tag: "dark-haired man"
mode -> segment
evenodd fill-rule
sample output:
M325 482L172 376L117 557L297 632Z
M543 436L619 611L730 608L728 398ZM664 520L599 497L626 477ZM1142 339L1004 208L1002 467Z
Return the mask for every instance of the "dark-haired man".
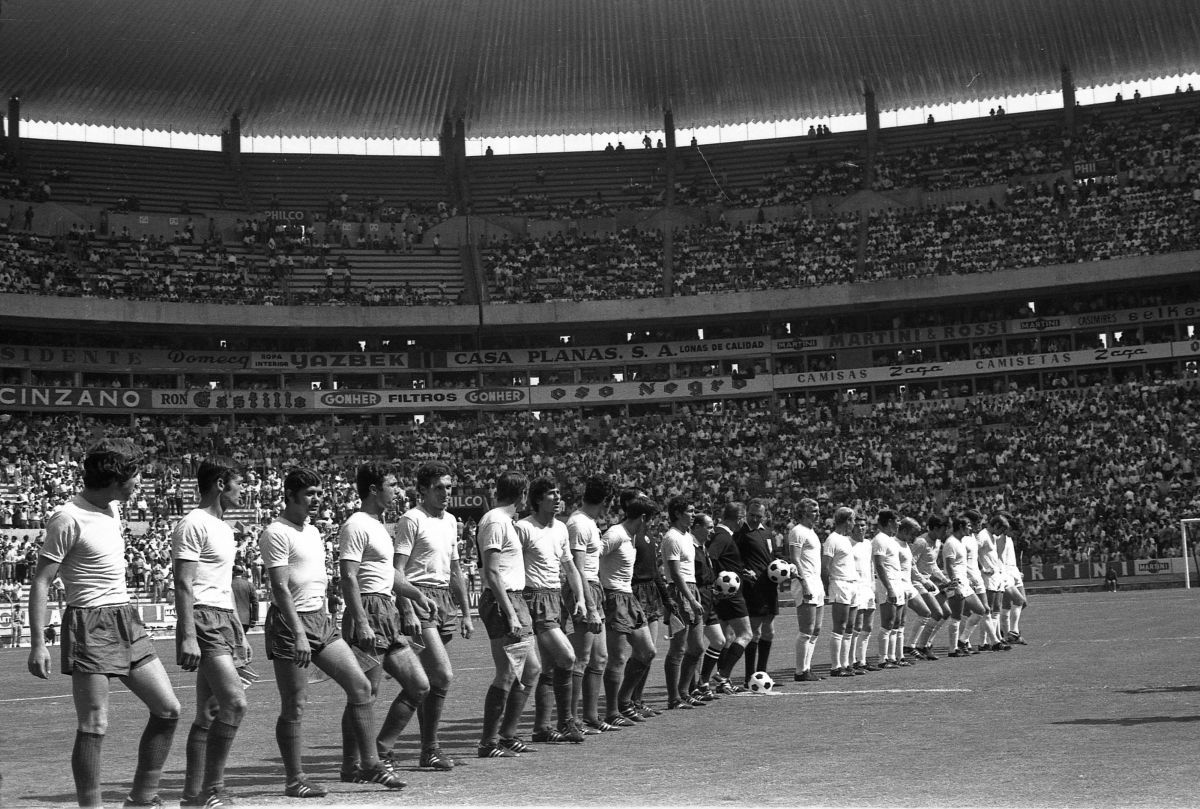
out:
M695 544L690 529L694 520L695 508L689 499L679 495L668 502L668 518L671 524L660 545L663 565L668 581L673 615L671 639L665 663L665 670L669 709L686 709L705 706L704 701L691 695L691 681L703 652L704 612L696 582Z
M614 731L619 729L607 723L599 714L599 699L603 689L603 676L607 661L607 647L603 627L604 594L600 582L600 556L602 545L597 521L605 512L613 490L607 478L596 476L585 481L581 507L571 514L566 524L573 561L583 580L583 590L586 601L584 621L574 620L570 636L575 658L572 688L573 713L581 717L584 726L594 732ZM575 604L569 600L570 593L564 593L564 609L569 613L575 613Z
M986 611L983 604L975 593L969 578L966 552L963 541L965 536L970 533L968 520L962 516L956 516L950 520L950 535L944 540L940 553L940 558L948 581L945 588L949 604L951 616L948 627L950 657L957 658L968 656L970 652L960 640L963 615L982 616Z
M224 772L230 749L246 710L244 687L238 669L250 662L251 651L233 600L233 566L237 548L233 530L224 520L225 510L242 505L242 475L230 459L203 459L196 474L200 503L179 521L171 534L175 586L177 663L186 671L196 671L196 714L187 738L185 777L181 805L217 807L230 803L224 792Z
M766 524L767 510L764 500L756 498L750 501L746 513L746 520L734 537L746 571L743 578L743 592L749 613L751 638L745 649L745 680L748 687L750 677L757 671L767 671L773 639L775 619L778 613L778 586L767 576L767 569L774 557L772 532Z
M109 679L116 677L149 708L150 716L138 746L138 764L125 806L162 806L157 792L164 763L169 752L181 708L138 613L129 601L121 520L117 504L128 502L139 485L139 464L131 448L114 442L103 442L88 451L83 461L83 490L53 514L47 524L29 597L30 635L29 672L45 680L50 673L50 659L45 642L47 593L56 576L63 580L67 610L62 623L62 672L72 677L72 692L78 723L71 763L78 804L84 807L101 806L101 751L108 723Z
M285 795L295 798L317 798L326 796L328 790L308 778L302 768L302 719L307 700L308 666L312 663L335 680L346 694L350 722L343 721L343 730L353 732L362 764L356 781L376 783L390 789L401 789L405 784L378 758L373 737L373 704L370 683L324 605L328 584L324 543L317 529L307 519L317 507L322 491L320 476L307 468L293 468L284 476L284 509L261 533L258 540L262 557L270 578L272 598L264 626L268 660L272 660L282 708L276 724L276 737L286 773Z
M714 602L714 611L719 619L725 643L717 663L716 690L722 693L735 693L742 689L730 681L734 667L742 657L752 637L748 606L743 594L747 584L743 579L740 589L731 595L719 595ZM708 555L716 574L728 571L743 577L747 577L747 571L734 538L742 523L743 508L739 503L731 502L724 505L721 520L715 527L708 545Z
M450 467L440 462L428 462L418 467L416 479L419 502L399 519L395 536L395 563L408 581L420 590L432 608L420 615L420 636L424 648L418 653L429 682L429 692L417 710L421 733L420 767L441 771L453 769L454 761L441 750L438 734L442 712L454 675L446 648L457 628L464 638L470 638L474 628L458 551L457 520L446 509L454 485ZM401 604L406 617L410 608Z

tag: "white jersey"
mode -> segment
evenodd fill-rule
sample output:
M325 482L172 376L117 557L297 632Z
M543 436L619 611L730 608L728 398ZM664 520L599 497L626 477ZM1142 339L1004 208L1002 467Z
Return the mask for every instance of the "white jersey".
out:
M978 561L978 552L979 548L978 541L973 533L966 532L960 540L965 557L965 565L968 573L978 575L980 572Z
M522 547L527 587L538 589L557 589L561 587L563 564L571 564L567 527L552 516L548 525L542 526L531 514L516 524Z
M849 537L832 531L827 537L823 546L822 554L829 559L829 578L831 582L839 582L849 584L855 584L860 580L853 549L854 545Z
M323 610L325 606L325 597L328 580L326 571L324 543L318 530L310 523L298 525L280 515L261 532L258 541L261 556L266 570L289 566L288 589L297 612L314 612ZM276 602L272 587L272 603Z
M944 582L946 578L939 565L942 544L940 540L930 541L927 534L922 534L915 539L912 544L914 579L932 583Z
M996 574L1002 572L1002 567L997 552L995 541L990 532L985 529L977 533L978 551L978 565L981 572L988 575Z
M872 559L873 555L873 543L863 540L853 544L852 552L858 573L860 589L874 593L875 577Z
M1001 534L996 539L999 557L1001 562L1008 572L1019 571L1014 544L1012 537L1006 534Z
M821 570L821 558L822 548L816 532L812 529L801 524L797 524L788 531L787 542L790 548L794 549L792 555L797 561L799 574L801 578L809 581L820 578Z
M601 586L608 590L632 593L632 578L636 552L632 537L620 523L616 523L602 534L602 548L600 554L599 573Z
M874 560L880 560L884 575L893 583L899 582L901 573L899 556L901 543L895 538L883 532L878 532L871 542L872 570L874 570Z
M941 557L945 562L946 571L950 577L960 584L966 581L967 575L966 552L960 539L950 535L943 543L941 551Z
M394 589L395 577L394 557L395 552L393 539L385 525L377 518L363 511L356 511L341 526L338 533L339 559L359 563L357 578L360 591L363 595L370 594L391 595Z
M404 573L409 582L415 585L446 587L450 584L452 563L459 560L458 548L457 519L447 511L436 517L420 506L406 511L397 524L395 536L395 553L408 556Z
M98 508L78 495L54 512L46 524L46 536L39 555L60 565L59 574L66 592L66 603L73 607L96 607L129 603L126 581L125 549L119 514L114 501L105 509Z
M913 575L913 555L909 543L901 541L899 547L900 580L907 586L914 580Z
M696 584L695 565L695 541L693 535L689 532L682 532L671 526L664 536L660 544L660 552L664 570L670 570L668 562L674 561L678 562L681 579L683 583Z
M525 569L520 538L514 520L517 509L513 506L505 506L492 509L484 514L478 525L477 536L481 559L486 558L487 553L498 553L498 567L500 583L505 591L522 591L526 585ZM485 577L485 587L491 588Z
M585 581L600 583L600 554L602 546L600 532L595 520L583 512L577 510L570 515L566 525L568 533L569 548L572 552L581 551L585 553L583 569L580 571Z
M172 532L172 552L174 560L196 562L195 575L192 588L194 604L230 610L234 609L232 593L232 571L236 553L236 543L232 527L206 510L197 507L179 520Z

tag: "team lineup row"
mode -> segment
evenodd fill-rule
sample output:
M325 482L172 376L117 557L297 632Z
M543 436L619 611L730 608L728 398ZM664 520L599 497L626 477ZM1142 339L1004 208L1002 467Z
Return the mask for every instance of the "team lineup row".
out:
M517 733L530 692L534 695L533 743L582 743L588 736L632 726L660 712L643 701L661 621L670 627L665 669L669 710L692 709L736 690L732 669L743 659L747 688L770 689L768 666L781 587L789 587L797 604L796 681L815 680L811 662L825 602L833 604L832 674L846 677L877 668L866 661L874 611L880 612L880 668L903 666L919 655L933 660L932 639L943 622L949 625L951 656L968 655L970 634L982 625L987 649L1008 649L1005 639L1018 641L1023 593L1005 518L993 517L984 530L979 513L929 520L924 534L914 520L881 510L871 542L852 509L840 508L823 546L814 529L818 503L804 499L784 552L773 547L763 502L726 505L718 524L683 497L667 503L668 528L658 543L648 535L660 507L637 489L619 492L619 518L601 532L616 491L602 476L586 479L579 508L562 521L563 497L555 480L506 472L497 477L494 508L481 518L476 534L484 586L478 613L488 636L496 673L485 696L479 758L510 758L532 749ZM383 519L399 495L396 476L386 463L363 463L355 474L360 506L338 529L340 579L346 606L340 628L327 610L324 540L308 518L320 502L322 478L309 469L294 468L285 476L283 509L257 538L272 589L264 636L281 702L276 731L288 797L319 798L328 792L302 769L302 726L311 665L344 689L342 781L401 789L393 749L414 714L420 727L420 767L450 771L456 763L440 746L437 729L453 676L446 647L456 631L469 638L475 630L458 553L456 518L445 509L454 484L449 466L434 462L417 469L418 502L390 530ZM107 726L109 679L117 677L150 709L126 806L162 806L157 788L182 709L127 592L119 508L138 488L138 460L131 448L106 441L86 453L82 491L50 517L30 595L30 672L46 679L52 666L43 638L48 587L57 575L65 585L67 609L62 625L62 672L71 676L79 724L70 763L80 806L100 806L101 747ZM209 458L196 470L200 504L180 520L172 534L177 616L177 664L196 673L196 712L188 733L182 806L228 807L234 801L224 786L224 767L246 710L245 684L251 652L232 600L235 538L224 511L241 506L242 476L233 461ZM377 730L374 707L385 672L401 686ZM905 613L920 617L905 643Z

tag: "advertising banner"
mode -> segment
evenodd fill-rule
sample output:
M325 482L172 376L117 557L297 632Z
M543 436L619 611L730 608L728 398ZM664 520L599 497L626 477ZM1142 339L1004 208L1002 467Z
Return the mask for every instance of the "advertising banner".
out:
M275 371L282 372L308 371L377 372L410 368L408 352L376 353L354 352L260 352L113 349L13 346L0 344L0 366L66 370L143 372L152 371L214 371L225 373Z
M587 405L652 401L673 401L720 397L736 394L766 394L771 392L771 376L764 375L753 378L717 377L698 379L681 379L658 382L634 382L537 386L530 389L532 406L575 405Z
M629 362L664 362L769 355L772 349L771 340L765 337L715 340L645 343L598 346L557 346L544 348L446 352L435 360L435 366L451 368L509 368L611 365Z

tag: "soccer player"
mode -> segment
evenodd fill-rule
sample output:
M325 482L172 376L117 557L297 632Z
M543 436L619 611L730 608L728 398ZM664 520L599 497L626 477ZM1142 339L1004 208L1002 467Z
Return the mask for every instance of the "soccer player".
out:
M750 616L751 638L744 655L747 688L752 673L767 670L773 639L775 618L778 613L778 585L769 578L766 570L774 557L772 532L766 524L767 512L765 502L756 498L749 502L746 514L746 521L734 537L746 571L746 579L743 583L743 591Z
M157 791L181 709L136 608L131 605L126 587L126 562L118 504L127 502L139 485L139 464L131 448L115 442L102 442L88 450L83 461L83 490L53 513L48 521L29 595L30 643L27 668L35 676L47 680L52 663L45 642L48 591L56 576L62 579L67 607L62 623L62 672L72 677L72 693L78 724L70 762L79 806L101 807L101 753L108 722L109 682L114 676L149 708L150 716L138 746L138 763L125 806L162 806Z
M315 526L308 522L309 514L317 509L322 490L320 477L314 471L297 466L286 473L283 486L284 509L260 534L258 544L271 584L271 603L264 626L268 660L272 661L282 708L276 724L276 737L286 774L285 795L296 798L321 798L327 794L325 787L309 779L302 769L302 721L307 700L308 668L311 663L335 680L345 693L350 722L343 721L343 732L351 730L362 762L357 781L376 783L392 790L405 785L378 757L373 736L373 702L370 683L326 608L325 597L328 585L324 542Z
M951 616L948 624L949 656L957 658L969 656L970 652L965 649L959 638L963 614L982 616L986 610L975 593L969 578L967 563L967 553L962 540L970 532L968 520L963 516L955 516L950 521L950 534L942 543L941 558L948 581L944 588L947 594Z
M244 688L238 669L250 662L251 650L235 607L233 596L233 565L237 549L233 529L223 520L225 510L242 506L242 475L232 461L225 459L206 459L201 462L196 475L199 504L178 522L172 533L175 590L177 663L186 671L196 671L196 714L187 738L185 776L181 806L222 807L230 804L224 789L224 771L232 743L247 709Z
M675 497L668 502L668 516L670 526L661 543L661 554L668 581L674 618L680 624L672 634L664 666L668 696L668 709L704 707L705 701L691 696L691 682L703 651L703 609L696 583L695 542L689 530L694 522L695 508L691 501L684 497Z
M596 476L585 480L581 507L572 513L566 523L572 558L584 581L585 619L573 621L570 637L575 657L572 684L572 713L582 717L584 727L598 733L619 730L599 716L599 699L603 689L603 677L608 658L603 623L604 595L600 580L601 535L596 521L605 514L613 489L607 478ZM564 593L564 610L570 615L576 610L569 591Z
M421 738L420 767L440 771L452 770L455 762L441 750L438 734L444 705L454 674L446 649L457 628L463 637L469 640L474 630L466 586L459 557L457 539L457 519L445 509L454 486L450 468L440 461L421 464L416 473L418 504L402 515L395 531L395 566L435 607L420 614L420 637L423 647L418 654L429 682L429 692L417 709ZM461 614L461 624L455 617Z
M565 622L569 630L575 620L586 620L585 597L582 580L571 556L567 527L555 517L562 503L559 485L551 477L539 477L530 484L528 502L534 512L516 524L521 543L526 583L524 595L532 621L539 656L544 663L535 691L535 717L532 741L582 743L585 737L582 726L574 715L571 694L575 653L562 627ZM562 579L567 581L574 613L563 613ZM557 727L550 725L551 702L556 712Z
M863 674L883 668L869 662L868 657L870 639L873 629L873 619L876 608L875 577L873 561L873 542L865 540L866 522L861 520L856 523L856 531L851 536L855 561L859 576L859 588L855 606L857 607L851 644L852 671L856 674Z
M966 556L966 565L968 580L973 591L984 608L983 614L971 615L968 619L966 627L960 631L960 642L968 653L976 654L980 651L972 647L971 638L977 626L983 625L986 645L990 648L993 641L993 635L989 621L987 589L980 566L980 534L987 534L983 526L982 515L977 510L971 509L962 513L968 522L968 529L961 540Z
M694 546L694 554L697 586L703 611L703 636L705 649L701 666L692 695L708 702L719 698L709 683L723 650L726 643L720 620L715 611L715 596L713 590L716 573L708 553L708 541L715 527L712 517L704 513L695 513L691 530Z
M396 566L394 541L383 520L396 501L398 479L387 464L371 461L356 468L355 484L361 507L343 522L338 533L340 581L345 604L342 626L344 639L378 662L367 670L372 698L376 698L385 672L399 684L401 690L391 703L375 741L377 756L390 769L395 769L393 749L405 727L429 693L429 680L408 638L420 633L420 622L415 616L413 606L427 615L438 607L404 577L403 566ZM359 783L361 753L353 729L354 716L348 707L343 714L343 755L341 781Z
M822 547L822 562L829 585L828 597L832 604L831 615L831 677L854 677L851 662L852 637L860 580L854 552L855 534L861 539L861 529L857 526L854 509L840 506L834 513L832 530L827 536Z
M660 550L657 542L649 536L650 523L647 519L638 533L633 536L635 553L632 584L634 594L643 608L650 637L657 638L666 609L664 605L669 601L666 585L660 566ZM658 715L662 712L647 705L643 699L643 692L650 673L649 668L641 674L642 680L635 685L631 694L631 704L645 719ZM634 488L628 488L622 491L619 501L623 510L636 497L647 497L646 493Z
M923 619L919 625L923 628L924 622L932 616L932 611L925 601L927 579L917 570L914 560L912 545L920 531L920 524L912 517L904 517L898 522L897 537L899 544L900 580L906 591L900 606L899 642L901 649L901 661L911 662L923 658L923 654L905 642L905 621L908 610Z
M811 672L812 660L821 626L825 592L821 579L821 544L814 527L818 512L818 503L809 497L799 501L799 520L788 532L787 543L792 563L797 567L798 575L791 584L797 612L798 632L795 648L795 681L810 682L825 679Z
M533 631L532 620L523 594L526 578L521 542L514 520L518 510L525 502L528 490L527 477L510 470L497 478L495 493L496 507L485 513L478 524L477 539L482 567L484 589L479 601L479 613L488 633L496 673L485 697L482 736L476 752L479 758L510 758L534 750L517 736L517 729L529 692L534 689L541 672L537 648L530 641Z
M1013 538L1009 533L1011 525L1007 518L997 514L993 519L993 531L996 537L998 554L1008 576L1008 583L1003 596L1001 616L1001 629L1005 641L1010 644L1027 645L1020 635L1019 623L1022 612L1027 603L1027 599L1023 584L1023 574L1018 564Z
M730 682L733 669L742 657L752 637L752 632L748 606L743 594L747 585L744 579L738 591L730 596L718 596L714 603L714 610L719 619L725 643L717 667L717 692L733 695L742 689ZM739 503L731 502L724 506L721 521L714 530L708 546L709 557L717 574L726 571L735 573L740 577L746 577L747 571L734 537L742 523L743 509Z
M939 659L934 655L932 644L938 630L949 619L950 613L945 586L951 582L940 567L940 558L942 543L946 536L948 527L946 521L938 515L933 515L928 519L926 532L916 537L912 543L914 580L920 581L925 590L919 596L931 613L923 621L912 643L914 651L924 659L931 661Z
M635 692L649 670L656 653L655 643L641 604L634 594L632 581L636 554L634 538L658 512L658 507L646 497L636 497L625 506L624 521L613 525L603 534L600 561L600 580L605 593L605 625L609 659L604 674L606 711L605 722L620 727L628 727L645 720L646 716L633 705Z
M888 669L911 665L901 659L902 640L900 627L903 607L907 600L907 589L902 578L900 541L896 538L898 522L895 512L890 509L881 509L877 516L878 531L871 543L871 547L875 578L875 597L880 615L880 668Z
M984 618L987 644L983 647L985 651L1011 651L1011 646L1003 641L1000 631L1000 615L1003 597L1007 586L1007 571L1000 561L994 536L988 528L981 528L976 535L978 543L978 562L985 588L988 613ZM989 525L998 525L994 518L989 521Z

